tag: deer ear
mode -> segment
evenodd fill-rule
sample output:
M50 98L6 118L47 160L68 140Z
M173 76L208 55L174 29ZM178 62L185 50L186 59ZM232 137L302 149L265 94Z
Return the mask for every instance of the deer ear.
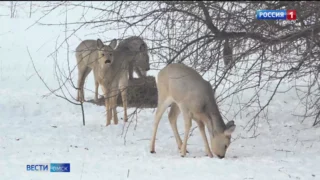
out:
M100 49L102 49L104 46L103 42L99 39L97 39L97 47Z
M114 49L116 48L118 41L117 43L117 39L113 39L110 43L109 46Z
M229 121L226 125L226 130L225 128L224 134L227 136L231 136L231 135L234 131L236 127L236 124L235 126L234 121Z

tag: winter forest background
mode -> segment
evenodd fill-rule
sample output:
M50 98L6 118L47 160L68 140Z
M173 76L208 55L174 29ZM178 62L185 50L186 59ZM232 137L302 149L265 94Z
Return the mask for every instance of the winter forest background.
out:
M319 178L320 146L320 82L318 78L320 71L320 23L319 2L294 1L238 2L202 2L147 1L57 2L31 2L8 1L0 3L0 168L0 173L4 179L103 179L107 178L120 179L162 179L166 178L179 179L209 178L226 179L315 179ZM156 145L157 154L149 154L149 140L151 136L155 108L129 108L129 122L125 123L121 120L118 125L105 126L105 113L103 107L88 103L75 102L76 92L77 71L74 50L82 40L100 38L107 44L114 38L121 40L132 35L141 36L149 46L151 69L147 75L156 76L159 70L169 63L176 62L187 64L197 70L216 90L216 98L225 122L234 120L237 127L232 139L232 143L225 159L209 158L204 156L204 149L200 135L195 122L188 142L189 152L186 158L180 158L167 117L167 111L163 117L158 130ZM71 170L69 174L35 173L24 170L27 163L49 163L52 162L71 162ZM289 21L257 20L255 14L258 9L293 9L297 11L297 21ZM94 95L93 73L88 76L85 86L86 99L92 99ZM183 123L181 115L178 122L179 129L182 133ZM118 106L119 117L122 117L122 108Z

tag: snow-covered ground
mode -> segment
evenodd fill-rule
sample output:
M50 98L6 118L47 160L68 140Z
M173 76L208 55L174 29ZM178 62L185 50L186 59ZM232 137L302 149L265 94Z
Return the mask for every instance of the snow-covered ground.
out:
M54 67L52 58L47 56L55 50L57 36L60 43L64 37L63 27L36 25L26 30L38 17L29 19L23 18L11 19L7 17L0 17L0 147L0 180L37 180L64 179L68 180L79 179L87 180L96 179L131 179L135 180L150 179L180 179L189 180L197 178L210 179L320 179L320 129L312 128L310 123L303 123L292 114L297 111L296 107L299 101L293 91L276 96L269 109L269 124L264 121L260 121L259 128L259 135L255 138L248 138L247 132L242 128L250 119L244 116L234 119L237 127L233 136L234 140L229 149L225 159L211 158L206 157L202 140L198 128L194 132L188 142L188 152L187 157L181 158L177 149L174 137L165 112L159 127L156 144L156 154L149 154L149 142L152 132L154 109L143 109L138 114L137 123L134 118L125 138L122 132L129 126L121 120L118 125L105 126L105 120L104 107L85 103L86 126L82 125L81 109L60 98L53 96L41 97L49 93L34 71L27 49L29 50L38 71L51 88L56 88L58 85L54 75ZM71 163L71 173L26 172L26 164L40 164L41 163ZM89 30L85 29L76 33L79 38L96 38L98 35L84 36ZM69 41L71 51L76 47L80 40L73 36ZM93 90L93 77L90 73L86 87ZM61 60L66 60L66 53L61 53L56 56ZM180 115L179 129L183 136L183 123ZM70 63L75 63L74 54L69 52ZM93 93L87 92L86 99L93 98ZM119 117L122 117L122 108L118 107ZM71 93L75 95L76 91L72 89ZM156 75L156 70L150 73ZM111 33L108 38L112 37Z

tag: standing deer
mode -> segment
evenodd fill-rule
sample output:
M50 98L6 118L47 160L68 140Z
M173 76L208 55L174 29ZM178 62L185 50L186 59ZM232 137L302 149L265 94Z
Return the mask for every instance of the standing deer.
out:
M137 36L132 36L130 37L125 39L119 43L119 46L135 46L139 45L142 41L142 44L140 48L141 52L130 62L129 67L129 78L130 80L133 79L133 72L137 73L138 77L141 78L146 77L147 71L151 70L150 69L149 59L148 50L147 44L139 37Z
M104 45L100 39L97 40L87 40L83 42L77 47L77 51L76 56L79 63L84 63L77 67L86 67L84 71L81 71L84 75L79 74L80 83L78 83L81 91L77 94L81 97L84 98L83 88L84 80L87 75L92 69L94 70L95 86L95 99L97 99L97 94L99 85L101 85L104 95L105 99L105 103L107 114L107 119L106 126L110 125L111 121L113 115L114 124L118 124L118 120L116 108L117 106L117 98L120 89L123 104L124 112L124 121L127 122L127 91L126 89L128 85L128 66L144 48L144 43L141 38L140 41L136 40L134 44L119 44L115 50L114 48L117 44L116 40L111 41L110 45Z
M93 68L94 64L93 62L98 62L97 40L83 40L78 46L76 50L76 55L78 64L78 87L80 87L78 93L77 101L84 101L84 91L83 91L84 82L87 76ZM146 71L150 70L148 50L146 44L140 37L136 36L132 36L127 38L120 42L118 46L123 47L120 49L125 49L129 47L132 49L136 47L140 47L139 51L133 59L129 61L129 67L128 65L129 75L129 80L133 79L133 71L135 71L140 78L146 76ZM98 100L98 96L99 84L96 77L97 73L94 73L95 85L95 94L94 101L97 102ZM110 42L109 47L115 49L117 42L116 38ZM83 51L87 51L84 54ZM83 81L82 81L81 77L83 77ZM79 84L81 81L83 84ZM141 44L141 47L138 45Z
M115 39L112 40L109 45L105 46L100 39L96 40L86 40L82 41L77 47L76 50L76 56L78 71L78 84L77 82L78 88L77 101L85 101L84 96L84 92L83 88L84 84L86 78L93 69L95 85L95 101L97 101L98 97L98 86L99 88L98 77L99 73L98 71L102 69L107 62L110 63L113 58L112 55L111 51L114 50L117 44L117 40Z
M153 131L150 147L150 152L155 154L155 143L156 135L159 123L162 116L167 107L171 105L170 111L168 117L179 149L182 157L186 156L187 148L187 141L190 129L192 125L192 119L194 119L198 125L201 135L203 139L207 155L212 158L213 156L209 146L204 127L206 125L210 135L211 145L212 151L220 158L224 158L227 149L230 144L231 135L236 126L233 121L229 121L226 125L224 122L217 106L212 88L209 82L205 80L193 69L183 64L171 64L159 71L157 78L158 100L158 106L155 115ZM177 129L177 118L181 111L184 119L184 141L182 142Z

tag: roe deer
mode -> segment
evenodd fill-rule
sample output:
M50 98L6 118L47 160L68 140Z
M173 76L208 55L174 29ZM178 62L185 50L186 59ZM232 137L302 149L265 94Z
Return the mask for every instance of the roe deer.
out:
M205 80L193 69L183 64L171 64L159 71L157 78L158 100L158 104L155 116L153 133L150 146L150 152L155 154L155 143L156 135L159 123L162 116L167 107L171 105L169 116L169 121L182 157L186 156L187 148L187 141L192 123L192 119L194 119L198 125L201 135L203 139L207 155L212 158L213 156L209 146L205 131L205 124L210 134L211 146L212 151L220 158L224 158L227 149L230 144L231 135L236 126L233 121L229 121L226 125L224 122L217 106L212 88L209 82ZM182 144L182 142L177 129L177 119L181 110L184 120L184 139Z
M112 55L111 51L114 50L117 44L117 40L113 39L110 43L110 44L105 46L100 39L96 40L86 40L82 41L77 47L76 50L76 56L78 71L78 84L77 82L78 88L77 101L85 101L84 96L84 92L83 88L85 80L89 73L93 70L95 83L95 101L97 101L98 97L98 86L99 88L98 78L99 70L103 68L106 63L108 62L110 63L113 58Z
M117 112L116 110L117 104L117 100L119 89L121 92L122 99L124 111L124 120L126 123L128 119L127 116L127 95L128 79L129 79L128 75L130 63L138 57L142 59L146 46L144 42L141 38L136 38L130 43L120 43L112 52L113 58L109 64L110 65L106 64L105 70L102 70L104 76L100 79L99 77L99 83L102 85L105 96L105 101L107 113L107 121L106 125L108 126L112 118L112 111L113 113L113 119L115 124L119 123L118 122Z
M95 87L95 101L97 101L99 84L100 84L103 90L105 98L105 104L107 112L107 126L110 124L112 116L112 109L114 112L114 123L117 124L118 123L118 119L114 102L114 97L118 97L118 90L121 89L121 94L123 103L124 111L124 120L127 121L127 114L126 110L127 106L126 91L124 90L127 85L127 74L122 72L122 63L121 59L117 61L114 55L114 49L117 43L117 40L112 40L109 45L104 45L100 39L95 40L86 40L82 41L76 49L76 56L78 64L78 87L79 87L77 100L84 101L84 92L83 87L85 79L92 69L94 73ZM120 53L116 53L118 58ZM116 89L111 91L111 88L115 88Z
M117 98L120 89L121 93L124 111L124 121L127 122L127 91L126 89L128 85L128 69L129 63L144 49L143 41L136 41L135 45L133 46L129 44L123 44L114 49L116 44L116 40L111 41L110 45L104 45L99 38L95 43L91 40L89 41L92 46L94 50L86 51L87 47L87 44L80 46L81 44L78 46L77 51L78 51L77 58L81 63L81 60L91 57L86 61L93 62L92 69L94 69L95 84L96 88L95 98L97 99L97 94L99 85L101 85L104 95L105 99L105 103L107 114L107 119L106 126L110 125L112 117L113 115L114 124L118 124L118 120L116 108L117 106ZM83 85L85 77L84 76L79 84ZM86 69L85 72L84 70L86 76L90 71ZM84 97L83 92L79 96ZM90 57L91 53L95 56Z
M91 71L91 70L95 71L93 67L95 63L93 62L98 62L98 53L99 49L97 47L97 40L83 40L78 46L76 50L76 55L78 64L78 87L83 87L78 89L78 94L77 101L84 101L84 91L83 91L84 82L87 76ZM125 39L120 42L118 46L123 47L119 49L127 49L125 48L133 49L140 44L142 44L139 51L133 59L129 61L129 67L128 65L129 75L129 80L133 79L133 71L135 71L139 78L146 76L146 71L150 70L148 50L146 44L140 37L136 36L132 36ZM96 78L97 73L94 73L95 83L95 94L94 101L97 102L98 98L99 84ZM115 50L117 44L117 40L113 39L108 46ZM101 63L111 57L101 57ZM83 81L79 78L83 77ZM81 81L83 84L79 84Z
M132 36L130 37L125 39L120 42L118 46L125 46L129 47L132 46L136 46L142 43L140 49L141 52L137 54L137 56L130 62L129 67L129 78L130 80L133 79L133 72L136 72L139 78L146 77L147 71L151 70L150 69L149 59L148 50L147 44L139 37L137 36Z

